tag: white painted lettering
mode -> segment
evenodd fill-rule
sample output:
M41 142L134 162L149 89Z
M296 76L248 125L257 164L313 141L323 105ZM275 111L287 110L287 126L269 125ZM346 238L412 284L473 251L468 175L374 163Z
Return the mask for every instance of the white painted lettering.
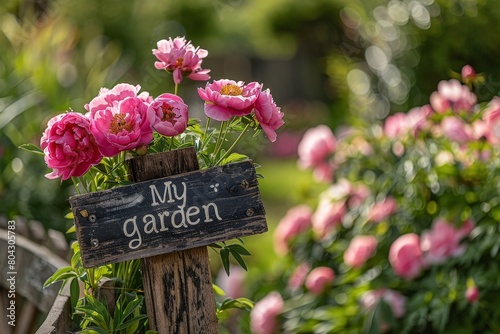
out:
M223 219L219 216L218 209L218 208L215 203L210 203L206 205L202 205L202 207L204 210L205 214L205 218L204 222L211 222L213 221L210 216L209 213L209 208L212 207L213 207L215 215L215 216L219 221Z
M180 206L178 206L179 209L174 211L172 214L171 219L171 223L174 228L179 228L182 226L186 227L185 228L189 227L186 225L185 218L184 208ZM180 214L180 223L177 223L176 219Z
M165 226L165 217L168 217L170 213L167 211L163 211L165 212L158 213L158 217L160 218L160 222L161 226L160 231L167 231L168 229L169 228Z
M199 218L194 221L191 220L191 216L197 215L200 213L200 209L198 207L194 206L190 207L186 210L186 219L189 225L195 225L199 223L200 221L200 219Z
M124 235L128 237L132 237L137 236L137 238L133 239L129 242L129 248L131 249L135 249L141 246L142 242L142 237L136 223L137 216L133 216L135 217L128 219L124 222L123 229ZM130 222L132 225L132 230L130 233L128 226Z
M151 190L152 199L152 203L151 206L157 206L161 203L166 203L164 202L170 203L174 202L172 195L171 184L173 183L170 181L166 181L164 184L165 186L163 194L163 197L161 197L159 192L158 191L158 190L154 184L149 186ZM158 199L160 203L158 203L156 199ZM167 199L167 192L168 194L168 202Z
M151 214L146 214L143 218L144 228L144 232L148 234L152 233L153 232L158 233L158 229L157 229L155 216Z

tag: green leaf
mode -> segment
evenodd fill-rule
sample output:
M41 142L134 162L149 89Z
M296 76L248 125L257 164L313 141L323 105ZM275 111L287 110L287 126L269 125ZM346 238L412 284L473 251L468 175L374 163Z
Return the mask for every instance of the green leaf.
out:
M247 249L242 246L238 244L232 244L226 247L230 248L233 252L234 251L242 255L246 255L247 256L251 255L251 254Z
M229 277L230 272L230 268L229 253L229 249L225 248L222 248L220 251L220 255L224 269Z
M44 154L43 150L37 146L32 144L23 144L19 146L19 148L32 153L38 154L43 156Z
M230 163L241 161L248 159L248 156L242 154L236 153L231 153L228 157L224 158L220 163L220 165L224 165Z
M223 291L224 290L215 284L212 284L213 289L214 293L215 293L220 296L224 296L227 294Z
M143 321L144 320L148 318L149 317L145 314L143 314L135 316L129 320L118 326L115 330L122 330L132 326L133 325L137 322Z
M236 251L235 251L231 248L229 248L229 250L232 255L241 267L246 271L248 270L244 260L243 259L240 254Z
M71 280L70 287L70 302L72 313L75 310L79 299L80 293L80 288L79 283L77 278L75 278Z
M66 266L61 268L60 268L46 280L43 286L43 288L45 288L56 282L67 279L72 277L76 277L78 275L73 271L71 266Z
M229 309L239 309L249 311L253 309L254 303L250 300L245 298L241 298L235 299L229 298L225 300L220 304L219 311L221 311Z
M81 334L108 334L108 332L101 328L97 327L88 327L79 332Z
M66 234L76 233L76 227L77 226L73 225L66 231Z

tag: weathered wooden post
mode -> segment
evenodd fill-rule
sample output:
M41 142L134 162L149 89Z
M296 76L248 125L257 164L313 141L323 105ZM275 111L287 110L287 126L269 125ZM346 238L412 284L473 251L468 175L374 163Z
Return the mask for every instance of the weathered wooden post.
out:
M141 258L145 299L151 329L164 333L218 333L215 300L213 294L207 246L212 243L265 232L267 227L254 167L251 160L199 171L196 154L193 148L189 148L134 158L128 161L131 179L137 183L98 192L70 197L83 264L86 268L133 259Z

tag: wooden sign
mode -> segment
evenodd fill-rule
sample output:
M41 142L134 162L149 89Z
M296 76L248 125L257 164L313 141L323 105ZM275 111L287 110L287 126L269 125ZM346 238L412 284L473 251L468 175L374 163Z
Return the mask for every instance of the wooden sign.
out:
M255 234L267 232L264 207L261 200L255 170L250 160L243 162L136 183L107 190L71 197L70 202L74 216L83 264L86 268L122 261L141 258L208 245L212 243Z

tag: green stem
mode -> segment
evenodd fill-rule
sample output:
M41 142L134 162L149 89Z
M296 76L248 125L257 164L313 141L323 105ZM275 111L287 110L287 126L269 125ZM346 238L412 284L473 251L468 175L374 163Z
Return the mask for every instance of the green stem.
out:
M168 150L170 151L172 149L174 140L174 137L170 137Z
M224 130L224 126L225 126L227 122L222 120L221 125L219 132L218 138L217 138L214 150L214 157L218 157L217 156L222 146L223 142L222 134Z
M79 189L78 182L76 177L71 177L71 179L74 185L76 191L79 196L81 193Z
M178 84L176 83L174 87L174 95L177 95L178 93Z
M231 152L234 148L239 142L242 138L245 133L250 126L250 124L247 124L240 134L231 146L219 160L217 161L216 166L220 164Z

